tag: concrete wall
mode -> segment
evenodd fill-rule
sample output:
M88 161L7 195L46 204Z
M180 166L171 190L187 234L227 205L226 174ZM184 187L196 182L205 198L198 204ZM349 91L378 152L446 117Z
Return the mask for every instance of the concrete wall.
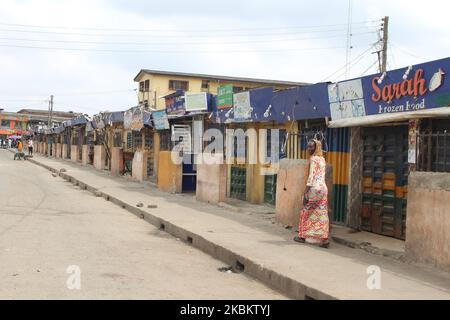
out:
M123 151L122 148L118 147L113 147L111 150L111 175L119 175L123 173L124 169L123 155Z
M62 148L62 147L61 143L57 143L56 146L56 158L61 158Z
M219 154L208 156L205 154L204 156L210 159L204 159L203 163L197 165L197 176L196 199L202 201L216 204L225 201L227 190L227 164L207 164L212 162L219 163L221 159L223 162L223 154Z
M450 195L450 173L436 173L412 172L409 176L408 186L406 236L405 251L407 259L411 261L431 264L444 270L450 270L450 207L449 203Z
M305 169L307 165L307 160L293 159L282 159L280 162L280 168L278 172L276 199L276 219L283 224L297 228L299 223L300 212L303 206L303 194L306 186L305 173ZM329 216L331 221L332 214L331 209L333 201L332 166L327 164L326 181L328 189Z
M71 156L70 158L72 162L78 162L79 151L78 150L78 145L72 145L71 148Z
M172 151L160 151L158 157L158 178L157 180L158 184L158 188L163 191L173 193L182 193L182 165L173 162L171 157Z
M132 175L133 179L138 180L136 181L143 182L147 177L147 161L148 153L144 151L136 151L133 158L132 165Z
M82 148L82 157L81 161L83 165L87 165L88 163L88 158L89 146L87 145L83 145Z
M68 157L67 158L68 150L68 146L67 144L63 144L62 147L62 157L63 159L67 159Z
M94 167L98 170L104 170L105 166L105 160L106 154L105 147L102 145L95 145L94 148Z

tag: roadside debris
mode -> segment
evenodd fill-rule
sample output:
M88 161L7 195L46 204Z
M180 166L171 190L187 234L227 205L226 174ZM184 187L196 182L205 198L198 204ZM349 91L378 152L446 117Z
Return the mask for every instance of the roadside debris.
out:
M218 268L218 271L222 272L231 273L232 273L232 268L231 266L229 267L222 267Z
M59 170L61 171L59 172L67 172L67 170L63 168Z
M95 191L95 196L98 197L102 197L102 193L99 191Z
M144 206L142 202L140 202L135 205L138 207L143 207Z
M56 173L52 173L53 178L54 177L57 177L57 174Z

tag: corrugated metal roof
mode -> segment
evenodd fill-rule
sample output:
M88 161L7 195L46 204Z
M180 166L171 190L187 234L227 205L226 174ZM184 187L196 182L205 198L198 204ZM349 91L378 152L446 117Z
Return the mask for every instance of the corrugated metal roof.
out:
M238 77L217 75L213 75L192 73L165 71L145 69L141 69L134 79L135 82L142 73L164 75L186 77L201 78L207 80L221 80L230 81L251 82L265 84L272 84L298 86L308 85L310 83L277 80L263 79L254 78Z

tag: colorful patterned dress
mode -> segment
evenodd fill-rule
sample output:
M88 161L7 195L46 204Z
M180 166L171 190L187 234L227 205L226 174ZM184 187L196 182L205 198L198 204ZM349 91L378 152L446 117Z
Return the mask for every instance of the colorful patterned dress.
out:
M329 236L328 200L327 199L328 191L325 180L326 166L325 159L321 156L311 156L310 161L309 176L308 174L307 186L311 187L306 196L307 196L308 201L301 211L299 226L299 237L304 239L327 240Z

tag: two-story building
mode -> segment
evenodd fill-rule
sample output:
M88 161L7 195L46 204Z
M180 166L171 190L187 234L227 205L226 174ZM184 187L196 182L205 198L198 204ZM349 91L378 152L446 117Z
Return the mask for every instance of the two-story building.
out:
M152 109L161 109L165 108L165 101L164 97L179 90L187 92L205 92L217 95L218 87L225 84L232 84L235 92L243 91L260 87L273 87L276 89L283 89L298 86L306 85L308 83L274 80L226 76L176 72L142 69L133 80L139 84L139 103L146 105Z

